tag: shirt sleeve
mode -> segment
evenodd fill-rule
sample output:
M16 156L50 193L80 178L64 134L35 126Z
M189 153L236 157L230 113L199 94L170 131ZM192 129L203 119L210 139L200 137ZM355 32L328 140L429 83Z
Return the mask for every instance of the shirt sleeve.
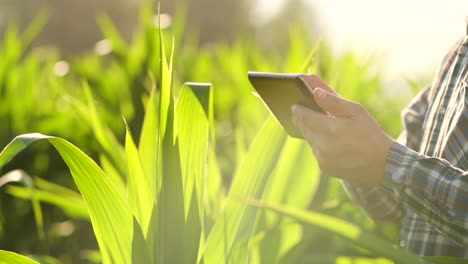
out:
M381 186L387 190L395 199L401 201L413 210L421 217L440 231L452 238L464 246L468 248L468 173L451 165L447 160L424 156L397 142L394 142L388 155L384 179Z
M350 199L357 203L373 220L384 222L399 222L403 214L403 209L402 202L393 195L380 187L373 187L365 184L343 180L342 184ZM404 125L404 129L397 140L400 144L416 150L419 146L421 141L421 135L422 127L427 110L428 102L428 96L431 88L427 87L420 92L411 102L407 108L402 113L402 120Z
M369 216L375 221L384 222L399 222L404 214L400 203L392 197L389 193L384 192L379 188L373 187L365 184L342 180L342 185L350 199L359 205L365 212Z

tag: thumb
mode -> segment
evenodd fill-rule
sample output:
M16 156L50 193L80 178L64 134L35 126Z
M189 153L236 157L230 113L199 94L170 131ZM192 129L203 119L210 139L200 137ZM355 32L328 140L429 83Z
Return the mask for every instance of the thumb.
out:
M329 113L331 116L342 117L350 117L356 115L360 108L360 104L344 99L336 95L330 93L318 87L314 89L313 94L317 104L325 111Z

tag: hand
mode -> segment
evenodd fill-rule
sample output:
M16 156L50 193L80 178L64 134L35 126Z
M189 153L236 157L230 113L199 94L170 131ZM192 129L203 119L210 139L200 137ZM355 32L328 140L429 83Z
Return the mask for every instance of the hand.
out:
M306 75L306 79L312 87L321 86L311 90L317 103L327 114L319 113L297 104L292 107L293 121L301 131L305 139L310 145L321 169L327 175L354 181L361 181L376 186L382 181L388 152L393 142L391 138L385 134L377 122L362 105L341 98L316 75Z

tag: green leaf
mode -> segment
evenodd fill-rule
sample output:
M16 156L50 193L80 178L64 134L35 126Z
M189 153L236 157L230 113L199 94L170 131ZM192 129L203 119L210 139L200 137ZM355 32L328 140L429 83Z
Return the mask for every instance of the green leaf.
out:
M271 116L257 135L236 174L226 201L223 212L211 231L208 238L203 255L205 263L246 263L248 258L248 243L253 234L254 226L257 214L257 210L249 207L238 201L237 197L253 197L260 198L263 194L266 184L279 156L287 135L285 134L276 121Z
M35 187L31 177L25 172L21 170L13 170L0 177L0 188L6 185L6 184L14 182L21 183L25 186L27 191L30 195L30 198L32 205L35 219L39 238L44 241L45 235L43 225L43 218L42 211L40 203L40 198L38 197L38 193ZM0 168L2 167L0 164Z
M122 194L125 199L127 199L127 187L124 182L121 175L120 171L114 166L115 163L110 161L110 159L109 155L101 154L100 156L99 154L99 159L101 167L106 175L111 181L119 192Z
M174 46L172 46L172 52L168 63L164 42L164 38L163 34L162 29L159 30L160 52L160 58L161 58L159 86L160 91L159 120L159 132L161 138L165 136L166 127L168 122L168 113L172 98L172 68L173 58ZM174 40L171 44L174 45Z
M468 260L454 257L444 256L433 256L429 257L421 257L425 260L430 262L434 264L464 264L468 263Z
M47 23L49 19L49 15L48 11L44 10L42 10L34 19L33 21L28 27L25 31L23 37L22 36L24 48L28 48L35 38L36 38Z
M109 128L105 126L104 122L101 119L98 112L94 101L94 97L92 93L91 89L88 84L84 81L83 88L85 93L87 104L88 110L86 114L89 119L90 124L98 142L104 150L105 155L109 156L111 162L119 172L122 179L126 179L126 172L127 172L125 160L125 153L119 141L115 137Z
M65 140L57 138L50 138L49 141L55 146L70 169L73 177L88 206L91 219L96 236L103 255L103 259L105 263L130 263L131 244L133 235L132 229L133 217L127 204L121 195L94 161L93 161L80 150Z
M186 223L185 228L184 251L185 263L195 263L197 259L198 251L200 240L203 211L204 182L207 160L209 137L209 131L210 125L209 121L210 111L211 84L191 83L187 83L182 88L176 109L177 131L181 164L183 191Z
M17 137L6 146L0 153L0 168L4 167L11 159L24 149L31 144L31 143L36 141L38 137L43 137L43 135L35 133L33 134L28 134Z
M176 112L178 135L181 163L184 191L184 204L189 205L192 198L192 192L195 191L197 200L199 201L198 206L202 208L202 201L204 186L204 177L208 150L209 134L209 105L211 93L211 84L206 84L188 83L183 86L176 108ZM185 215L188 216L189 207L185 207Z
M128 124L126 127L126 140L125 149L127 161L128 173L128 200L130 207L133 211L134 214L142 229L143 234L147 234L150 222L151 215L153 211L155 204L150 182L151 178L145 175L141 162L139 153L133 140Z
M94 161L79 149L64 139L34 133L32 134L26 134L16 137L0 154L0 169L8 161L30 144L38 140L48 140L58 151L69 168L76 184L88 206L90 216L93 227L103 258L103 263L131 263L131 249L133 233L133 216L125 200Z
M66 195L61 194L48 191L41 190L37 190L33 191L27 188L19 187L15 186L11 186L7 188L7 193L14 196L18 198L26 199L30 200L34 198L40 201L55 205L63 210L69 216L73 218L89 220L90 219L86 205L81 197L77 199L77 198Z
M158 131L159 117L158 113L159 103L155 87L152 88L146 108L143 124L140 136L139 149L142 165L145 175L151 179L149 185L152 191L153 197L156 198L160 188L161 182L161 178L156 176L161 174L161 168L158 164L159 142L159 129Z
M154 258L152 254L151 255L143 233L137 220L134 217L133 225L134 235L133 233L132 248L132 252L131 250L132 258L132 264L141 263L154 263Z
M35 180L34 181L38 189L54 193L58 195L70 197L74 199L78 199L82 200L82 196L77 192L68 188L56 184L45 180L40 178L35 178Z
M318 227L337 235L351 242L356 245L367 249L379 256L388 258L398 263L407 264L424 263L421 259L403 249L400 249L388 242L371 233L365 232L355 225L347 222L343 220L319 213L297 209L290 207L277 204L262 202L261 201L248 199L243 201L247 204L254 207L262 208L271 210L282 215L290 217L305 224Z
M310 148L304 141L288 137L288 138L283 148L274 173L269 182L262 200L270 202L287 204L296 208L306 208L314 194L318 185L319 175L319 170ZM258 224L258 231L264 236L259 243L259 255L261 259L261 263L277 263L280 259L284 261L283 257L297 244L300 242L303 231L301 225L289 218L281 216L272 212L265 211L260 214L263 216ZM285 263L296 263L298 260L290 259Z
M204 182L205 186L204 195L204 230L211 230L212 226L213 226L215 221L219 216L222 206L222 202L225 198L225 192L224 187L222 181L222 177L215 151L214 146L210 145L208 153L208 163L207 174Z
M86 104L74 98L69 98L75 111L83 121L87 123L87 124L94 134L97 142L103 149L100 155L100 160L103 168L109 178L122 195L125 197L127 193L125 182L127 171L125 159L125 153L123 147L110 130L102 121L99 115L95 104L93 95L89 86L85 81L83 87L86 99Z
M34 191L27 188L15 186L9 186L7 189L7 193L19 198L32 200L31 199L35 198L39 201L49 203L59 207L69 216L73 218L90 220L89 215L85 202L80 194L74 191L59 185L47 181L37 177L34 181L35 187Z
M166 133L163 139L161 149L160 155L162 167L162 173L161 190L158 197L157 211L156 250L156 263L184 263L184 255L180 253L180 248L184 245L185 231L185 225L184 198L179 148L178 141L173 138L174 121L173 117L174 113L173 101L171 99L168 109L168 114L169 118L166 119Z
M127 50L128 50L128 46L109 17L110 16L104 15L106 14L101 14L98 18L98 24L106 39L110 41L112 45L112 49L114 53L120 56L124 56L125 55Z
M171 55L168 62L166 54L162 29L159 29L159 76L157 87L153 87L146 108L146 113L140 139L139 148L143 171L150 181L150 186L156 205L155 209L151 211L151 215L147 239L148 248L157 263L182 263L183 256L176 251L183 244L184 214L184 202L180 164L180 160L174 117L174 101L172 87L172 63L174 46L172 46Z
M39 263L28 258L12 252L0 250L0 264L39 264Z
M313 59L319 48L320 47L321 39L320 40L316 42L316 43L308 55L302 66L301 65L300 73L307 73L312 63Z

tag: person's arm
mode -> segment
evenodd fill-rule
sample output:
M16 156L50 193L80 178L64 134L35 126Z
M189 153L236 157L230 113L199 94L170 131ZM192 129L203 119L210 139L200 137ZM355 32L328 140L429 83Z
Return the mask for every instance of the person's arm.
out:
M399 222L403 214L402 204L394 198L392 194L386 192L381 188L368 185L364 183L359 183L346 180L342 180L342 184L350 199L356 203L373 219L377 221L388 222ZM429 87L420 92L412 101L406 109L402 113L402 119L404 126L404 130L400 135L397 141L401 144L416 150L420 144L422 127L427 110L428 102Z
M389 138L363 106L329 93L320 88L316 88L313 92L315 99L320 106L327 111L330 115L321 114L300 105L294 105L292 109L294 122L299 128L307 141L311 146L320 167L327 175L334 177L344 177L348 180L358 182L364 182L372 186L377 186L387 191L395 201L399 201L416 212L421 217L444 234L456 241L463 246L468 247L468 173L454 166L447 161L439 158L425 156ZM459 140L465 144L465 134L457 135ZM463 120L454 125L463 126L467 123Z
M466 247L468 246L468 172L462 170L453 166L447 161L442 159L424 156L412 150L405 146L395 142L392 146L389 153L387 165L385 169L385 175L381 186L387 190L394 198L402 202L413 210L421 217L440 231Z

